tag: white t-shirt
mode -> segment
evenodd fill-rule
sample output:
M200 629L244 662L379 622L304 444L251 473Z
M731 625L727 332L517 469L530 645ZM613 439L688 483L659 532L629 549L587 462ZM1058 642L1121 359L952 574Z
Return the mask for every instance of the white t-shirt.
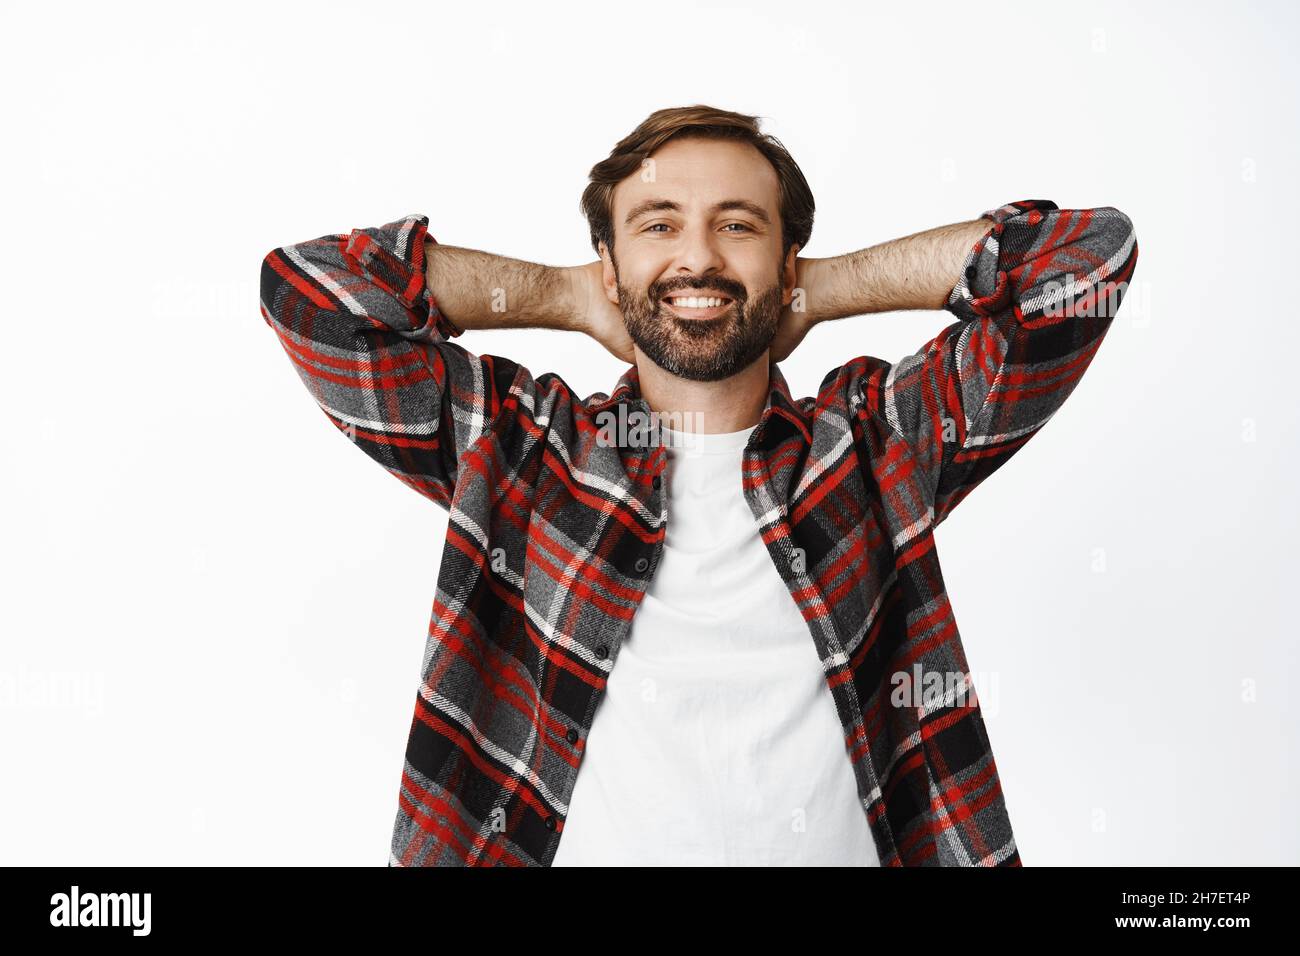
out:
M860 802L843 732L810 631L760 537L759 527L742 492L742 453L753 427L735 433L703 434L664 430L668 519L664 550L596 711L553 865L833 865L880 866L864 808Z

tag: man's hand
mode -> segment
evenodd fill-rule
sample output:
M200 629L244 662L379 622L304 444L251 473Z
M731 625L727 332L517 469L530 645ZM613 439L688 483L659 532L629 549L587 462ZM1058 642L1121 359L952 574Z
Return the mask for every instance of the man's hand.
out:
M628 333L620 308L606 298L603 286L603 265L601 259L584 265L568 268L566 272L570 286L570 300L573 311L572 327L589 335L615 356L629 363L635 363L633 341Z
M796 257L796 284L791 303L784 307L780 316L776 333L769 347L769 363L777 363L787 358L802 341L816 321L815 313L811 311L810 304L816 300L818 291L815 287L818 260Z

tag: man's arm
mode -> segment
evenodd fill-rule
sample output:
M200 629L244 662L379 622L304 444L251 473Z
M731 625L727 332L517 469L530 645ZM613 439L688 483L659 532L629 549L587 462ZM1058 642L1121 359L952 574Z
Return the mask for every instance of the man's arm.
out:
M440 310L458 330L501 328L548 328L581 331L581 325L570 268L548 266L471 249L443 245L426 236L426 280Z
M807 322L813 323L872 313L924 309L943 309L972 247L989 231L992 221L984 218L937 227L841 256L824 259L799 259L798 284L806 290Z
M324 236L273 250L264 258L261 273L261 309L311 394L326 415L368 455L409 486L444 507L449 507L467 450L517 406L517 392L534 385L526 369L498 356L477 356L451 340L466 328L525 327L573 328L583 309L571 298L577 286L571 270L541 266L471 250L439 246L427 233L427 217L412 215L383 226Z
M919 468L937 526L964 497L1022 447L1063 404L1094 357L1132 278L1138 251L1132 221L1116 208L1062 210L1047 200L1026 200L987 211L980 219L924 232L832 260L809 260L808 323L868 312L941 307L959 318L917 352L892 365L864 355L841 368L841 381L855 407L884 421L911 452L896 474L900 480Z
M437 244L428 238L427 279L429 288L435 291L440 310L453 321L454 331L487 328L550 328L586 333L618 358L631 363L635 361L632 344L618 307L609 302L602 290L600 260L579 266L553 267L478 251Z

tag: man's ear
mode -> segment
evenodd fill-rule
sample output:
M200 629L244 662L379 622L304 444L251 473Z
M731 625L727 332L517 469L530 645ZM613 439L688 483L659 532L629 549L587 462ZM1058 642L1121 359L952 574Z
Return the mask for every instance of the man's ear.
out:
M782 273L783 295L783 306L791 303L798 279L797 268L797 255L801 248L800 244L794 243L788 252L783 265Z
M602 278L602 286L608 300L615 305L619 305L618 284L617 276L611 255L604 241L599 241L599 253L603 265Z

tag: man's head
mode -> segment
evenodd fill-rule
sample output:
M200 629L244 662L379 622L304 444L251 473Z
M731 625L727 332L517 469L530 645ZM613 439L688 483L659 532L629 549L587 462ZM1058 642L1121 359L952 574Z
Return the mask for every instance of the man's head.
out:
M801 171L779 141L760 132L756 117L698 106L656 111L615 147L609 158L594 166L581 203L591 229L592 245L605 263L606 289L616 296L631 338L652 361L673 375L700 382L730 378L765 353L795 284L795 257L811 233L815 202Z

